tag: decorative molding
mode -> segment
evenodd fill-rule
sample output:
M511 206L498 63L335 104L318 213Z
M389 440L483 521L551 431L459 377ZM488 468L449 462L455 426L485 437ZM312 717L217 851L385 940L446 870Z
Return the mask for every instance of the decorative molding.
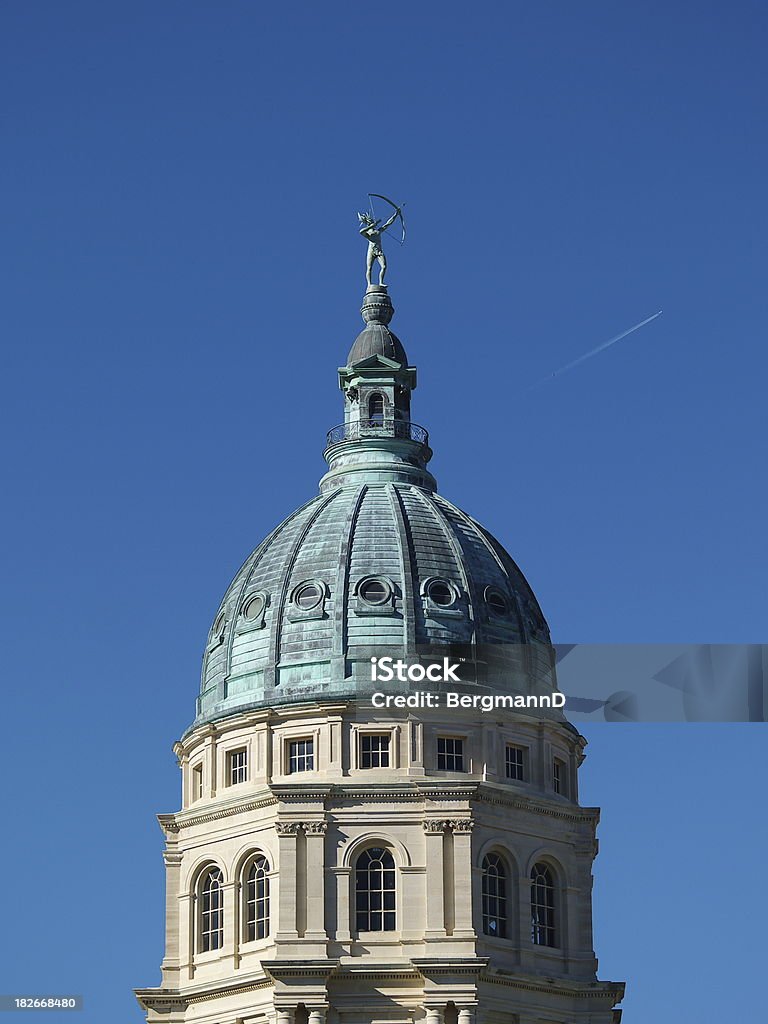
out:
M195 825L204 824L238 814L269 807L277 806L278 801L274 795L270 794L262 797L228 805L207 811L196 812L192 811L181 812L175 815L159 815L158 819L164 818L173 819L175 831ZM164 827L162 821L160 827Z

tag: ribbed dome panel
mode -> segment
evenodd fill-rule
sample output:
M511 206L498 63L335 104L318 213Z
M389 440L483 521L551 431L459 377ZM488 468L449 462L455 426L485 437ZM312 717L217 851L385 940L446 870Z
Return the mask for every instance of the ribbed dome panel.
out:
M445 499L416 486L392 482L373 482L334 489L308 503L271 533L239 570L214 619L205 654L197 721L213 720L245 709L290 701L332 699L355 694L355 674L372 653L410 654L418 648L441 643L518 645L533 640L548 642L548 629L526 580L506 551L475 522ZM427 597L431 580L445 585L453 596L449 606L441 608ZM386 600L380 603L365 600L359 589L366 577L374 577ZM491 614L487 600L488 586L501 593L509 606L503 615Z

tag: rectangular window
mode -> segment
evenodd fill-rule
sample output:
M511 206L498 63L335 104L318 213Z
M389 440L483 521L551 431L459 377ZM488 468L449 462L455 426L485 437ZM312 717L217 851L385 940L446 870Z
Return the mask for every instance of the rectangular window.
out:
M288 773L293 773L314 770L314 740L310 738L300 740L290 741L288 747Z
M506 778L521 781L525 780L525 749L507 743L505 757L505 770Z
M443 770L461 772L465 771L464 762L463 739L452 737L438 737L437 744L437 766L439 770Z
M553 788L556 794L565 794L566 790L566 766L565 762L557 758L553 758Z
M229 764L229 785L235 785L247 781L247 751L243 749L233 751L229 752L228 758Z
M376 735L364 734L360 738L360 755L359 766L364 769L390 767L390 734L384 734Z
M202 798L203 794L203 764L195 765L192 772L192 800L196 801Z

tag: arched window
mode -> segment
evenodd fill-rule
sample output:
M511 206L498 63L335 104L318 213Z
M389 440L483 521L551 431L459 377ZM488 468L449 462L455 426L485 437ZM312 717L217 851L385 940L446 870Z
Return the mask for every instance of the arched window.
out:
M201 888L200 940L200 949L204 952L221 948L223 944L223 878L221 870L216 867L211 867L207 872L203 880Z
M374 393L370 395L368 404L369 416L369 423L372 425L382 425L384 418L384 399L382 394L378 393Z
M396 887L394 859L388 849L376 847L363 851L358 858L355 871L356 891L356 924L358 932L365 931L394 931L396 927Z
M531 935L533 944L554 947L556 943L555 900L555 884L551 869L545 863L536 863L531 871Z
M252 862L248 871L245 888L245 940L250 941L265 938L269 933L270 896L269 891L269 863L263 855L259 855Z
M491 853L484 858L482 866L482 907L483 929L484 934L499 937L506 937L507 911L507 873L504 863L499 855Z

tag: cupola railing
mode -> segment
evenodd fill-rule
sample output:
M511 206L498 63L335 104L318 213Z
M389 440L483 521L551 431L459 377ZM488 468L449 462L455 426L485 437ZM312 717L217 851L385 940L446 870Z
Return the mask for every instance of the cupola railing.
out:
M345 441L382 437L403 439L412 441L428 446L429 435L427 429L410 421L394 420L387 422L362 422L355 421L334 426L327 434L327 447Z

